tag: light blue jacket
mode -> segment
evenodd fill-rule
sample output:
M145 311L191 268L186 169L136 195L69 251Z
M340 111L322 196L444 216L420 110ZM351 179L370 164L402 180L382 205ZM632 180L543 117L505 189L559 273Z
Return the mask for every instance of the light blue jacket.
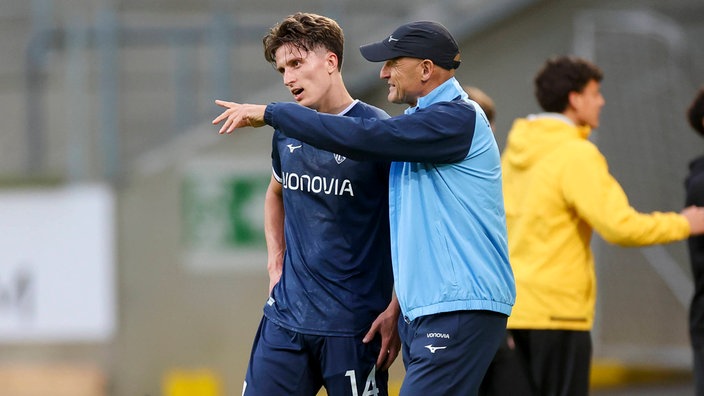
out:
M467 96L455 79L451 78L426 96L419 99L416 107L407 109L403 115L384 120L347 117L322 114L293 103L278 103L267 105L264 121L285 134L326 150L355 159L392 159L389 182L390 220L392 256L396 292L405 320L410 321L420 316L459 310L489 310L509 315L515 299L515 285L508 257L499 150L483 110Z

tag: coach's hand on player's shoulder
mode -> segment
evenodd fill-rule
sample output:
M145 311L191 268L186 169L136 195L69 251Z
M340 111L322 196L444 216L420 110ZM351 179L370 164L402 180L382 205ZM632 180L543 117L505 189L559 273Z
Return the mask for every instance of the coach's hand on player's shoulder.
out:
M690 235L700 235L704 233L704 207L690 206L683 209L681 213L687 220L690 226Z
M235 129L249 126L254 127L260 127L265 125L264 116L266 105L242 104L220 100L215 100L215 104L227 109L212 121L213 126L225 121L219 131L220 135L224 133L228 134L232 133Z

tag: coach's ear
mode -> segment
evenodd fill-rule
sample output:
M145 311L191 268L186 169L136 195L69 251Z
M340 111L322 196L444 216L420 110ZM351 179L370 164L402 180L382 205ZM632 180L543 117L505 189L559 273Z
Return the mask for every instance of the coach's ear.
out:
M420 64L421 70L421 81L425 83L429 80L434 71L435 65L432 61L428 59L424 59Z

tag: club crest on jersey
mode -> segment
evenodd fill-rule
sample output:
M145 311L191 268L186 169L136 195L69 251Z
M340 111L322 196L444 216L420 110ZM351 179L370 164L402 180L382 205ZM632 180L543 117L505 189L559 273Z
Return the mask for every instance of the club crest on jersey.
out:
M344 160L345 162L346 157L338 154L334 154L334 158L338 164L341 164Z

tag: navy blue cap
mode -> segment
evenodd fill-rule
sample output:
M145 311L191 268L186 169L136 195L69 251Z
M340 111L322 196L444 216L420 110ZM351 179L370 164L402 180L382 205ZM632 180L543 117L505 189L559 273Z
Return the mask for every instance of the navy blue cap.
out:
M364 45L360 47L360 51L366 60L373 62L379 62L400 57L409 57L432 60L435 64L448 70L457 69L460 65L458 45L447 29L439 23L431 21L418 21L405 24L397 28L391 35L379 42Z

